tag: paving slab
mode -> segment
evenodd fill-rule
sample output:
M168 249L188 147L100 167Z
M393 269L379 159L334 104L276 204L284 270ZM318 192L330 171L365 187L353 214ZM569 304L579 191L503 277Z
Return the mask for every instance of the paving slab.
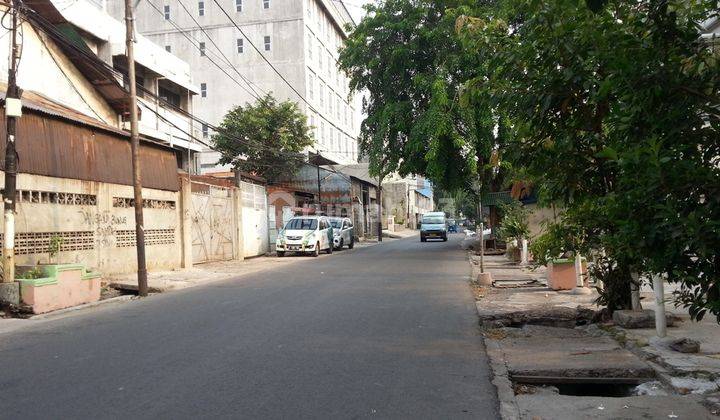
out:
M509 373L514 378L519 376L528 377L606 378L622 378L643 380L654 377L654 371L650 366L631 352L620 347L616 341L608 337L596 337L586 336L577 330L560 328L546 328L542 330L532 330L521 336L508 335L501 343Z
M640 396L613 398L609 397L578 397L558 395L517 395L517 402L521 419L543 420L548 419L558 420L595 419L682 419L694 420L717 419L718 417L712 416L708 410L703 407L701 398L692 396Z

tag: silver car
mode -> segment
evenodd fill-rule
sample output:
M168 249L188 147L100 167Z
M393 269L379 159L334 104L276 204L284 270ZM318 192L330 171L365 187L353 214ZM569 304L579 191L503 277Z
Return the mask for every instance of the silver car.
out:
M342 249L346 244L350 250L354 247L354 229L352 221L348 218L336 217L330 217L329 220L333 228L334 238L333 242L335 249Z

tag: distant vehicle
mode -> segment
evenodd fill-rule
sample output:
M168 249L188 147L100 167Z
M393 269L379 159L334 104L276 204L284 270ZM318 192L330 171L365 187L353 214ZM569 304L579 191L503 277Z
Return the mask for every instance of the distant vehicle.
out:
M423 215L421 222L420 230L421 242L425 242L429 239L442 239L443 241L447 241L447 222L444 212L431 212Z
M279 233L276 240L276 250L278 257L283 257L288 252L296 252L308 254L317 257L322 250L326 250L327 254L331 254L333 250L333 229L327 217L323 216L304 216L291 218Z
M354 227L352 221L348 218L332 217L328 219L332 225L334 238L333 240L335 249L342 249L344 245L347 245L350 250L354 247Z
M457 233L458 231L458 226L455 219L449 219L447 220L448 230L447 228L448 233Z

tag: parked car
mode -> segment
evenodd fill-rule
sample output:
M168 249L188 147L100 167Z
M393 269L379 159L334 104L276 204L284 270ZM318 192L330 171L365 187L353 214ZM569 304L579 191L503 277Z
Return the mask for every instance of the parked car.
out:
M423 215L421 222L421 230L420 234L421 238L421 242L425 242L429 239L442 239L443 241L447 241L447 224L445 214L444 212L431 212Z
M276 241L276 250L278 257L283 257L288 252L296 252L308 254L317 257L323 249L330 255L333 250L333 229L327 217L323 216L303 216L290 219L278 234Z
M335 249L342 249L344 245L347 245L350 250L354 247L354 227L352 222L349 218L331 217L329 219L333 229Z

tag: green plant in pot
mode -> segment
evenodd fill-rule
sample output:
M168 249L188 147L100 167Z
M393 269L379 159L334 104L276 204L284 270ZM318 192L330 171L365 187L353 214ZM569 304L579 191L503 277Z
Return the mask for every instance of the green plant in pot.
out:
M500 205L503 216L498 232L500 238L508 243L508 256L515 261L520 259L520 248L523 238L529 238L530 233L529 226L529 212L519 201L513 201L509 203ZM516 245L510 244L514 240Z

